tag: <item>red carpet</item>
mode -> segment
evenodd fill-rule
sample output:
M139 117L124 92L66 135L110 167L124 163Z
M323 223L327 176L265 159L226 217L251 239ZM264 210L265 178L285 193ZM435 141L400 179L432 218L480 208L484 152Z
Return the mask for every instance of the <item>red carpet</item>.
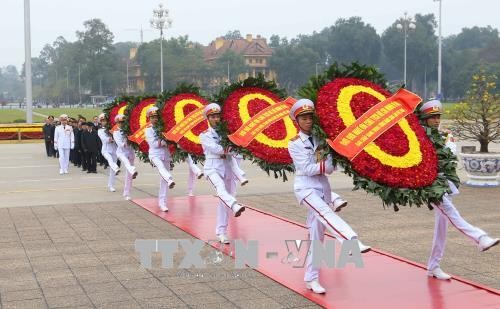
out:
M228 233L230 239L259 240L259 264L256 270L320 305L329 308L479 308L500 308L500 291L473 283L460 278L455 278L450 281L441 281L427 277L425 269L422 265L376 250L362 255L364 267L357 269L351 263L342 269L324 267L321 271L321 282L328 292L323 295L318 295L306 290L303 281L304 269L281 263L281 259L286 256L287 250L285 244L285 239L307 239L307 230L301 225L258 210L247 208L240 218L231 218ZM203 240L214 239L217 198L210 196L169 198L169 212L164 213L159 210L156 199L136 199L135 203L195 237ZM278 252L278 258L266 259L266 252ZM336 263L340 251L336 249Z

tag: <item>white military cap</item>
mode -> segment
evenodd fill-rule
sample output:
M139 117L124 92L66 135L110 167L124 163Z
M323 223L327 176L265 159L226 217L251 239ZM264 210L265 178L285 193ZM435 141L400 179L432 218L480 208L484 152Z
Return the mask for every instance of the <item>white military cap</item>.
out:
M207 105L206 105L203 113L206 119L207 118L208 120L208 116L212 114L221 113L221 108L219 104L215 103L211 103Z
M301 99L296 102L295 102L290 111L290 118L295 121L297 116L304 114L313 113L314 113L314 104L311 100L307 99Z
M153 106L151 107L147 110L146 115L148 117L154 116L158 116L158 108L159 107Z
M68 115L66 114L61 114L59 117L59 119L68 119Z
M432 100L422 104L422 105L419 110L420 110L420 114L421 118L426 118L430 117L434 115L441 115L443 111L442 105L440 101L438 100Z
M98 117L98 119L99 121L106 118L106 117L105 113L101 113Z
M126 117L122 114L117 114L114 119L115 122L118 122L120 120L125 118Z

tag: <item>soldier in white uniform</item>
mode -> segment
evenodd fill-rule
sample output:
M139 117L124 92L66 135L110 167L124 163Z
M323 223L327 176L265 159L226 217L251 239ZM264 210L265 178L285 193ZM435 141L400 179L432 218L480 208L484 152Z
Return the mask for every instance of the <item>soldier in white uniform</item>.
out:
M199 135L205 156L204 172L207 178L213 185L221 202L217 207L217 212L216 235L219 241L224 244L228 244L229 240L227 235L228 219L231 212L237 218L246 208L237 202L234 196L235 187L233 166L236 162L231 153L220 145L220 137L214 128L221 120L221 109L219 105L215 103L209 103L204 110L204 116L209 122L209 128Z
M62 123L55 128L54 137L54 146L55 150L59 152L59 161L60 167L59 174L68 174L69 164L69 160L70 150L74 148L74 142L75 142L73 129L71 125L68 125L68 117L66 114L62 114L59 118Z
M117 150L117 146L112 136L106 128L107 122L106 116L103 112L98 118L101 124L101 127L98 131L98 135L101 141L102 145L101 152L102 156L106 159L110 167L109 175L108 180L108 189L111 193L117 191L114 187L116 175L118 175L120 171L119 167L117 164L117 156L116 152Z
M163 138L159 137L154 129L154 125L158 122L158 107L150 107L147 112L147 116L151 124L147 127L145 132L146 140L149 146L149 158L152 163L157 169L160 175L160 184L158 198L159 208L164 212L168 211L167 202L167 192L168 188L172 189L175 185L172 175L169 171L171 160L171 155L167 148L167 142Z
M135 166L133 165L135 157L134 149L131 146L126 135L122 131L121 127L126 117L122 114L117 114L114 119L119 129L113 132L113 138L117 145L117 149L116 153L118 158L124 165L126 169L124 185L123 196L125 200L130 200L130 190L132 186L132 179L135 179L137 177L138 173Z
M292 107L290 113L292 120L296 121L300 130L299 134L289 142L288 149L295 168L295 176L294 191L299 204L307 207L307 224L309 231L309 239L323 241L325 229L334 235L339 241L357 239L357 235L348 224L335 213L341 207L345 206L346 202L342 200L332 203L339 198L336 194L333 201L330 185L326 175L331 174L334 170L331 155L324 158L318 149L319 141L312 133L314 106L313 102L307 99L300 99ZM318 294L327 292L319 283L319 269L312 266L312 257L314 253L311 246L306 262L306 270L304 278L307 288ZM370 247L364 245L358 240L361 253L369 251ZM335 210L328 204L336 205Z
M196 164L190 154L188 154L186 161L189 167L188 184L188 196L194 196L193 189L194 191L194 183L196 178L201 179L204 175L204 174L201 170Z
M433 242L431 252L428 263L428 275L441 280L446 280L451 279L451 276L444 272L440 267L440 262L444 254L446 239L448 221L456 228L475 242L480 251L484 251L498 244L500 240L498 238L494 239L488 236L486 232L470 224L462 218L452 202L452 196L459 194L458 189L453 182L447 180L452 193L443 195L442 203L437 204L433 204L435 215L435 225ZM423 104L420 108L420 115L421 121L426 129L438 129L440 124L440 117L442 113L442 104L437 100L432 100ZM451 141L447 141L446 146L456 155L456 145Z

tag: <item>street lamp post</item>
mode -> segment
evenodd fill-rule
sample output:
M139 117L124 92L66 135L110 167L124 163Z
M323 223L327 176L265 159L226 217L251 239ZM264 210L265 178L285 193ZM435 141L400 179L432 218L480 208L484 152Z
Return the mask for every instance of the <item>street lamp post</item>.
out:
M128 95L130 91L129 84L129 60L127 57L126 64L126 92Z
M69 69L66 65L65 69L66 69L66 97L67 101L66 99L66 104L69 104ZM71 104L70 105L71 107Z
M32 114L32 79L31 56L31 42L30 19L30 0L24 0L24 26L25 34L24 32L25 44L25 78L26 100L26 120L30 125L33 121Z
M154 29L160 30L160 84L161 92L163 92L163 84L164 86L163 77L163 51L162 49L163 31L171 27L172 21L169 17L169 9L163 8L163 4L159 4L158 8L153 10L153 17L150 21L151 27L156 28Z
M442 83L442 17L441 13L442 5L442 0L434 0L435 2L439 2L439 18L438 25L439 29L438 44L438 84L437 97L438 99L442 99L442 91L441 87Z
M79 99L79 103L80 107L82 105L81 94L81 77L80 79L81 71L81 66L82 65L78 64L78 85Z
M401 17L399 21L396 25L397 29L402 30L404 34L404 83L406 87L407 81L407 37L408 33L410 30L414 30L416 26L411 16L408 16L407 12L405 12L403 17Z

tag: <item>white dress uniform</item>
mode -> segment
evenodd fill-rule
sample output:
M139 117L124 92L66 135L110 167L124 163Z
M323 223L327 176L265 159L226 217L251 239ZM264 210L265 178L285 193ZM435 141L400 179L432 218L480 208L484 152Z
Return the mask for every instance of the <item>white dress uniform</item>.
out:
M323 241L325 229L327 229L340 241L353 239L357 239L357 235L347 223L343 219L339 217L329 205L332 201L332 194L330 185L326 174L331 174L334 170L330 154L326 159L317 161L316 150L319 144L317 139L300 131L298 135L289 142L288 149L295 168L294 193L300 205L307 207L307 224L309 231L309 239ZM291 110L290 115L294 121L296 116L302 113L313 111L315 105L309 100L303 99L296 102ZM310 253L306 260L306 269L304 281L309 282L317 281L319 277L319 268L313 267L312 262L313 251L310 247ZM318 293L324 293L324 289L320 287L322 291Z
M298 136L289 142L289 152L293 160L295 168L295 174L294 191L299 204L307 207L307 225L309 229L309 234L310 240L319 240L323 241L324 237L325 228L329 230L336 238L340 240L357 238L357 235L347 223L337 215L329 205L332 201L332 194L330 185L326 174L331 174L333 170L330 156L324 161L316 162L316 155L315 153L318 142L314 137L311 144L309 136L301 131ZM308 256L306 272L304 279L306 281L318 280L319 268L312 268L312 254Z
M102 156L106 159L110 167L109 175L108 180L108 187L110 191L115 191L114 187L116 175L117 175L119 171L119 167L117 164L117 156L116 152L117 150L117 146L111 135L107 133L105 128L100 128L98 131L98 135L101 141L102 145L101 152Z
M204 152L205 156L204 174L214 187L221 202L218 206L217 211L216 235L222 235L226 233L228 224L229 215L234 211L233 206L237 205L237 202L234 196L236 187L235 184L231 164L232 156L226 153L222 146L220 144L220 138L216 131L211 127L199 135Z
M54 141L54 147L59 153L60 174L67 174L69 167L69 160L70 150L74 148L74 142L75 142L73 129L71 125L66 124L66 125L61 124L55 128ZM64 118L63 114L60 118Z
M220 144L220 137L214 128L210 127L200 135L200 139L205 157L204 174L214 187L221 202L217 207L217 220L215 233L223 243L227 243L226 235L229 215L233 212L235 216L239 216L245 208L236 202L235 195L235 184L234 179L233 166L236 162L231 154L228 154ZM210 113L220 113L221 110L219 105L215 103L210 103L205 108L204 113L206 119Z
M430 275L437 277L439 279L450 279L449 275L441 271L440 266L440 262L444 254L445 249L448 221L456 228L478 245L480 250L484 250L498 243L499 240L490 238L485 231L468 223L467 221L463 219L458 211L452 203L452 197L459 194L457 187L450 181L448 181L452 193L444 195L441 203L437 204L433 204L435 215L435 224L432 248L427 267ZM432 100L422 105L420 109L421 117L429 117L433 115L442 115L442 104L437 100ZM456 155L456 144L451 141L447 141L446 146Z
M203 175L203 173L199 167L195 164L191 156L191 155L188 154L186 161L188 165L189 169L188 182L188 195L190 196L194 196L193 192L194 188L194 183L196 178L200 179Z
M148 156L150 160L157 169L160 175L160 184L158 196L158 205L162 211L168 211L167 202L167 192L168 188L172 188L175 184L172 176L168 169L170 168L171 156L167 148L167 142L164 140L158 137L152 125L146 128L145 133L146 140L149 146L149 152ZM147 111L148 117L153 113L157 113L158 108L152 107Z
M113 132L113 138L118 146L116 153L118 158L124 165L126 169L124 184L123 195L124 199L130 199L130 192L132 185L132 179L136 177L137 173L136 168L133 164L134 164L135 155L134 150L129 143L127 138L121 129L120 129Z

